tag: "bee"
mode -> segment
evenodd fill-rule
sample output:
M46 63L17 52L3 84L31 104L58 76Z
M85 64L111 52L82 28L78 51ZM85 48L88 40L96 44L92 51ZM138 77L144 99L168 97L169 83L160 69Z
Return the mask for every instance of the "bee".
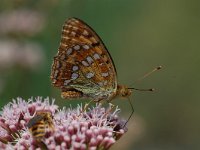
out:
M35 116L31 119L30 120L27 125L27 126L29 130L32 135L32 136L36 141L41 142L41 141L44 137L46 133L46 131L50 131L53 132L54 130L54 125L52 116L51 112L45 111L40 111L38 112L37 112Z

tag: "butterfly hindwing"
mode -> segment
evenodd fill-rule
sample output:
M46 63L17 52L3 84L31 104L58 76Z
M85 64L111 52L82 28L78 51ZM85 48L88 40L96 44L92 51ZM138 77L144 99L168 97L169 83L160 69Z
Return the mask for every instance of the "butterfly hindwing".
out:
M116 72L114 64L110 55L99 36L90 28L87 24L80 20L75 18L70 18L72 19L67 20L63 26L60 46L59 47L57 56L54 57L54 61L52 66L52 70L51 77L53 85L59 87L64 92L70 92L70 94L75 94L70 97L84 97L94 98L98 97L103 99L116 91L117 85ZM69 96L63 96L66 98Z

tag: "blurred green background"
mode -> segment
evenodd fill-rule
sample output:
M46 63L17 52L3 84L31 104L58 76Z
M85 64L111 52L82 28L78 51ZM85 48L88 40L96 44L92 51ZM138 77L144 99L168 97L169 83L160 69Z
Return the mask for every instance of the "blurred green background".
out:
M116 143L112 149L159 150L186 150L190 149L195 150L200 149L199 139L200 141L200 99L199 88L200 82L199 78L200 56L200 0L169 0L165 1L153 0L68 0L42 0L38 1L32 0L12 0L14 1L1 0L0 5L0 106L2 107L14 98L18 97L29 98L33 96L54 97L58 105L63 106L83 102L79 100L75 101L62 100L60 97L60 91L52 86L49 78L53 56L57 53L57 49L59 45L62 25L67 18L72 17L76 17L84 20L88 24L100 35L112 56L118 73L118 79L119 83L129 85L133 84L135 88L155 88L156 92L141 92L135 91L131 97L135 110L134 116L128 124L128 131L125 136ZM127 118L131 110L128 101L120 98L112 102L122 108L122 117ZM141 81L134 84L138 78L158 65L162 65L163 69Z

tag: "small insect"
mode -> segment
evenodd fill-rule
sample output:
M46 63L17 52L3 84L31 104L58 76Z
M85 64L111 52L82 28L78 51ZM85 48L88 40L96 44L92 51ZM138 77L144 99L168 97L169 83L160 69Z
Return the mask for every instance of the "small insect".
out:
M27 125L28 128L34 139L39 142L42 140L48 130L50 131L54 131L54 125L52 117L52 114L50 112L44 111L41 111L37 112L35 116L31 119L30 120Z

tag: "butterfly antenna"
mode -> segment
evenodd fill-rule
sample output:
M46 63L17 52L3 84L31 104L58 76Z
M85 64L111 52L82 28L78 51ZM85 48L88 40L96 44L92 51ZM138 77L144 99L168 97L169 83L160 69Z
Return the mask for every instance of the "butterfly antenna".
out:
M131 111L132 110L130 115L126 122L125 123L123 127L124 128L125 128L127 124L133 115L134 111L133 105L129 97L127 97L128 100L131 107Z
M148 91L152 92L156 90L153 88L147 89L143 89L133 88L129 88L127 89L131 89L139 91Z
M136 80L135 83L140 81L147 77L156 71L160 70L162 67L163 66L159 66L157 67L143 75L143 76Z
M137 80L136 79L135 83L138 82L149 76L151 74L158 70L159 70L163 67L161 66L159 66L155 68L149 72L148 72ZM151 92L156 90L154 88L148 89L143 89L133 88L131 87L134 83L133 84L132 83L130 87L132 88L127 88L130 89L131 89L139 91L151 91Z

